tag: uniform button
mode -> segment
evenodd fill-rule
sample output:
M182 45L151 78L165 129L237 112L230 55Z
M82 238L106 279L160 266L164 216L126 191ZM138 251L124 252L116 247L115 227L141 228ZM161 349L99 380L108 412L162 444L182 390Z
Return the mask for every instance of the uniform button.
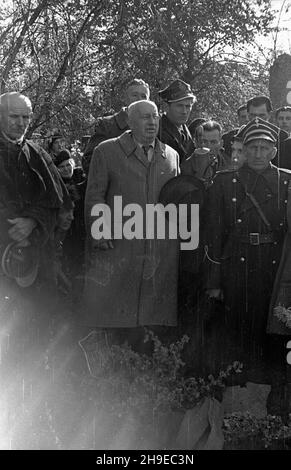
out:
M240 259L241 262L244 262L245 260L244 256L243 258L242 256Z
M276 241L274 241L274 245L277 245L279 243Z
M288 184L288 181L284 180L284 183L285 185Z
M242 221L242 219L237 219L237 223L241 223Z
M236 202L238 200L235 198L236 197L232 198L232 202Z
M287 203L289 201L286 200L283 202Z
M276 260L272 260L272 264L276 264Z
M233 183L236 183L237 181L236 177L235 179L234 177L232 180Z
M278 225L283 226L283 222L282 222Z

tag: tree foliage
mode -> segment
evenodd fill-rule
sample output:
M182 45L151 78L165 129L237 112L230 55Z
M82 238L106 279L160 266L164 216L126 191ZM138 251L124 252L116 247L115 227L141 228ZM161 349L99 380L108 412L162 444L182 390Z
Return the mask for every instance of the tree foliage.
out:
M255 90L266 89L267 79L263 67L246 54L245 47L252 42L257 33L268 32L272 18L269 0L186 0L79 0L75 1L47 0L5 0L0 8L0 47L1 93L12 90L21 90L30 96L34 105L34 119L29 132L38 131L45 135L50 133L53 127L64 128L70 139L78 137L83 133L88 133L95 117L120 107L125 83L134 76L142 77L150 84L153 99L157 99L157 91L178 77L190 82L198 97L198 102L195 112L218 117L227 125L233 118L233 109Z

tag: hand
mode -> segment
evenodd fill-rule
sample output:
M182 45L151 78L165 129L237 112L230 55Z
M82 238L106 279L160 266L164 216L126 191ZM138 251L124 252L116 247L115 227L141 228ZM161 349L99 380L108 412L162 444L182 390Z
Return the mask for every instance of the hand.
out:
M113 242L110 240L105 240L92 245L94 250L100 249L103 250L113 249L114 247Z
M34 219L26 217L16 217L18 218L11 219L7 219L9 223L13 225L8 231L9 236L15 241L20 242L27 238L31 233L35 227L36 227L37 223Z
M222 289L209 289L207 290L206 291L206 295L210 298L212 298L218 300L223 301L224 297Z

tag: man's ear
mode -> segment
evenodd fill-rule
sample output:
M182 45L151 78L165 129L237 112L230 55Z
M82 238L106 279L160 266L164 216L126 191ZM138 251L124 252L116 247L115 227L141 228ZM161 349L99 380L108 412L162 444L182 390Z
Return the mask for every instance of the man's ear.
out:
M274 146L271 152L272 152L270 155L270 161L274 159L276 155L277 151L277 148Z

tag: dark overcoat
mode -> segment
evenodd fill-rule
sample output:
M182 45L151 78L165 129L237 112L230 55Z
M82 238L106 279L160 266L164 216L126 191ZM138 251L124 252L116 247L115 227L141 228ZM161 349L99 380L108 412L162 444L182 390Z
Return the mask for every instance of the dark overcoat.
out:
M283 363L282 350L282 343L273 336L266 333L268 310L273 286L281 255L283 243L287 227L287 217L286 210L288 190L288 183L291 177L290 171L279 169L271 164L263 173L257 173L245 165L236 172L226 170L217 174L213 185L209 190L208 194L205 236L207 240L206 253L209 267L206 286L209 289L222 289L224 294L225 313L217 321L219 326L223 325L219 341L224 353L224 360L229 363L234 360L242 360L246 368L266 365ZM246 195L246 191L253 195L263 214L263 218L252 199Z
M122 108L120 111L112 115L98 118L95 124L94 128L94 132L89 141L86 147L83 158L82 165L86 174L88 174L90 163L94 149L97 146L102 142L109 139L120 136L123 133L128 129L127 112L126 108Z
M168 118L166 114L163 114L160 120L159 129L159 139L164 143L168 145L178 152L180 159L180 165L186 158L190 157L195 149L195 146L187 125L182 126L181 130L171 122Z
M104 327L134 327L140 325L175 325L177 317L177 284L179 243L174 239L126 239L123 235L120 239L113 239L114 248L106 251L99 249L90 251L90 261L85 281L84 300L85 312L81 322L89 326ZM134 141L129 130L117 138L102 143L95 149L92 159L89 174L85 202L88 236L90 237L91 224L96 218L90 216L93 205L100 203L106 203L114 214L114 196L122 196L122 206L133 203L138 204L145 215L146 204L157 204L161 188L170 179L179 174L178 154L169 147L156 140L153 158L150 163L145 157L143 151Z
M37 238L39 243L42 245L47 242L55 226L58 210L62 205L64 197L68 197L66 189L63 184L56 168L53 164L50 156L41 148L32 141L24 141L20 146L8 141L0 135L0 204L2 212L1 215L1 228L0 232L3 243L6 243L9 239L7 232L11 225L7 222L7 218L22 217L27 217L35 219L37 223L37 228L33 231L32 236Z

